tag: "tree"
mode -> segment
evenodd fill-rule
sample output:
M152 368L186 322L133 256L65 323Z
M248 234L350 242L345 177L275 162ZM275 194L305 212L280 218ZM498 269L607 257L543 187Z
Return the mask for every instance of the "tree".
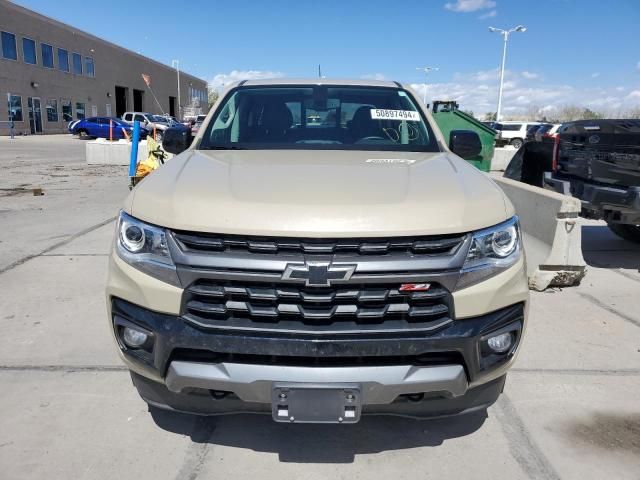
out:
M210 109L216 102L218 100L219 94L217 90L211 87L209 87L208 92L208 104Z
M496 121L496 112L487 112L484 117L484 121Z

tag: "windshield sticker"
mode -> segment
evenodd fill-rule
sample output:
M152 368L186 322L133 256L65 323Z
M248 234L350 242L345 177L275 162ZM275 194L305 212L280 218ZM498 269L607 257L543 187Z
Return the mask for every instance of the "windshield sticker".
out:
M421 121L419 113L415 111L398 110L376 109L371 109L371 118L379 120L416 121Z

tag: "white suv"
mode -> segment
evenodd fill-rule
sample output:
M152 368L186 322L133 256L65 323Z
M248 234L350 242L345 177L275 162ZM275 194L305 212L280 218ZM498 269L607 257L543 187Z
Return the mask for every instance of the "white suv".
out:
M126 122L132 124L136 121L139 121L143 127L147 128L151 132L156 131L155 136L156 141L161 142L164 135L165 130L170 127L170 123L167 117L162 116L144 112L125 112L121 118Z
M541 125L541 122L504 121L506 122L500 122L495 124L494 128L499 134L497 141L497 143L505 144L509 144L519 149L523 144L528 128L534 125Z

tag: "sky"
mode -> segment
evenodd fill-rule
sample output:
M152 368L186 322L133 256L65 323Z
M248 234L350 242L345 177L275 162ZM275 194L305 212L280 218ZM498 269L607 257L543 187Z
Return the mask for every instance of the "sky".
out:
M479 115L496 110L502 49L502 36L488 31L489 26L506 29L522 24L527 32L511 34L508 45L503 103L503 116L523 114L535 110L548 114L566 105L577 105L612 113L640 106L640 0L402 0L324 0L216 1L208 0L136 2L88 2L84 0L18 0L19 4L169 65L172 59L180 59L181 69L207 80L217 90L234 80L248 78L317 77L319 63L327 78L378 78L410 83L422 96L426 82L429 100L457 100L463 109ZM439 67L426 78L416 67Z

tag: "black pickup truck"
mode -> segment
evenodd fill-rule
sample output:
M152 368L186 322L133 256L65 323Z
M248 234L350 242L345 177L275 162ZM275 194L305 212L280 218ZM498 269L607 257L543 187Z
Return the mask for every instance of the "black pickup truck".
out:
M571 122L562 126L556 139L553 152L552 171L544 173L544 186L563 194L574 196L582 201L582 215L588 218L601 219L605 220L612 231L624 239L640 242L640 120L587 120Z

